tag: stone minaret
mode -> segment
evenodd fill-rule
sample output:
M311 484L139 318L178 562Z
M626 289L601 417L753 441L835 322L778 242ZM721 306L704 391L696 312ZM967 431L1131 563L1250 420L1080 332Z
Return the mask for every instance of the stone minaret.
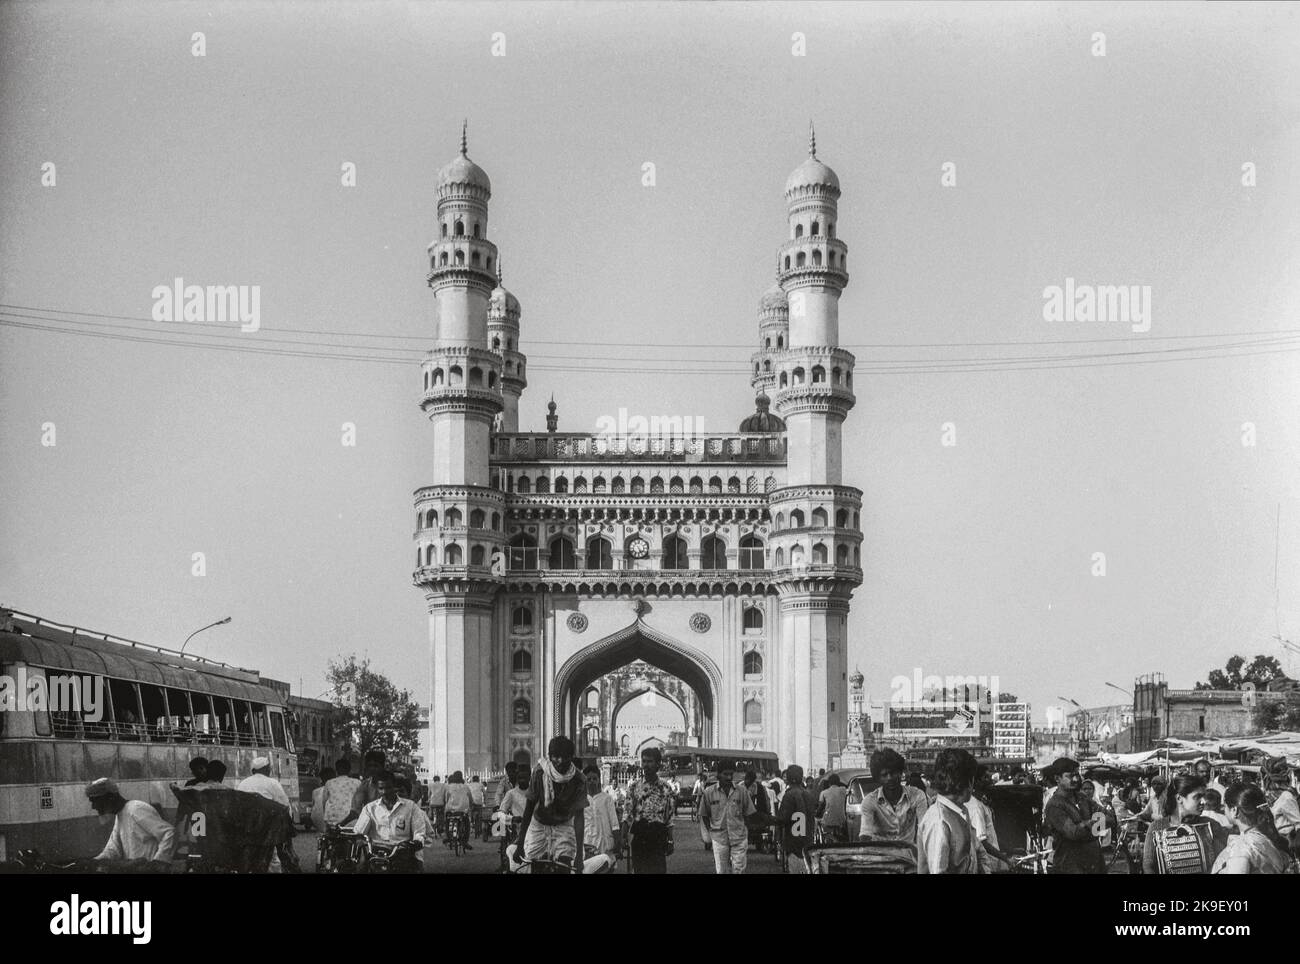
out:
M464 128L460 153L437 174L438 237L429 246L429 284L435 299L434 346L423 362L424 390L420 406L431 422L431 479L416 492L418 567L413 577L428 599L431 658L431 772L490 768L496 742L492 664L500 658L493 645L492 607L501 579L493 556L504 544L504 493L489 486L490 435L495 418L507 408L503 393L503 366L515 361L509 349L494 351L489 343L489 302L496 283L497 248L487 239L490 182L486 173L469 159ZM509 330L509 306L504 310L502 331ZM522 355L516 382L522 388Z
M861 582L859 515L862 491L842 484L842 425L855 400L852 387L853 355L839 347L839 297L848 281L845 244L837 238L839 179L816 155L815 138L810 130L809 158L789 176L785 187L790 235L778 251L778 282L788 297L788 333L785 350L764 349L774 368L773 409L786 422L787 484L770 495L769 510L774 523L770 549L779 595L782 666L795 686L782 688L777 751L782 759L820 768L841 750L848 736L847 619L851 590Z

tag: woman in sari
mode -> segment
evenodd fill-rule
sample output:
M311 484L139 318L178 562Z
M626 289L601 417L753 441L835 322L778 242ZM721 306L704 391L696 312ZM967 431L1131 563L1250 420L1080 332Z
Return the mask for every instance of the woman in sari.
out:
M1228 816L1232 819L1239 832L1230 837L1226 847L1215 860L1212 870L1213 874L1285 874L1291 862L1285 848L1285 842L1276 831L1265 793L1254 785L1234 784L1227 792L1225 803Z

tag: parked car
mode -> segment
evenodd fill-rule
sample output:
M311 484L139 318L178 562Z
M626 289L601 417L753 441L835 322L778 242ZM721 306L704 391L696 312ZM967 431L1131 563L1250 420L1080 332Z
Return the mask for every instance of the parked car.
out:
M848 790L846 808L850 840L857 840L861 821L862 801L866 794L878 788L881 782L872 777L870 770L862 769L845 769L830 771L838 776L841 782Z

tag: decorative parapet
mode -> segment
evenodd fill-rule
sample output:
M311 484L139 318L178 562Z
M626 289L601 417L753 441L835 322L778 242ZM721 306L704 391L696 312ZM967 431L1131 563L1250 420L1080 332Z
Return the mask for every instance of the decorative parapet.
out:
M749 463L757 462L784 465L786 461L786 440L783 433L738 433L727 435L688 437L633 437L579 434L523 433L495 433L491 440L491 459L493 463L550 461L569 462L657 462L674 464Z

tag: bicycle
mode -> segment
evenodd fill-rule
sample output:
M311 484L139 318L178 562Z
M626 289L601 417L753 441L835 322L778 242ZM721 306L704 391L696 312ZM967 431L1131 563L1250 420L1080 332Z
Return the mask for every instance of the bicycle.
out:
M354 832L337 825L327 825L325 833L320 836L318 843L316 873L345 874L357 873L363 861L365 843L364 838Z
M443 841L459 858L469 846L470 828L469 815L460 811L453 811L446 814L447 834Z

